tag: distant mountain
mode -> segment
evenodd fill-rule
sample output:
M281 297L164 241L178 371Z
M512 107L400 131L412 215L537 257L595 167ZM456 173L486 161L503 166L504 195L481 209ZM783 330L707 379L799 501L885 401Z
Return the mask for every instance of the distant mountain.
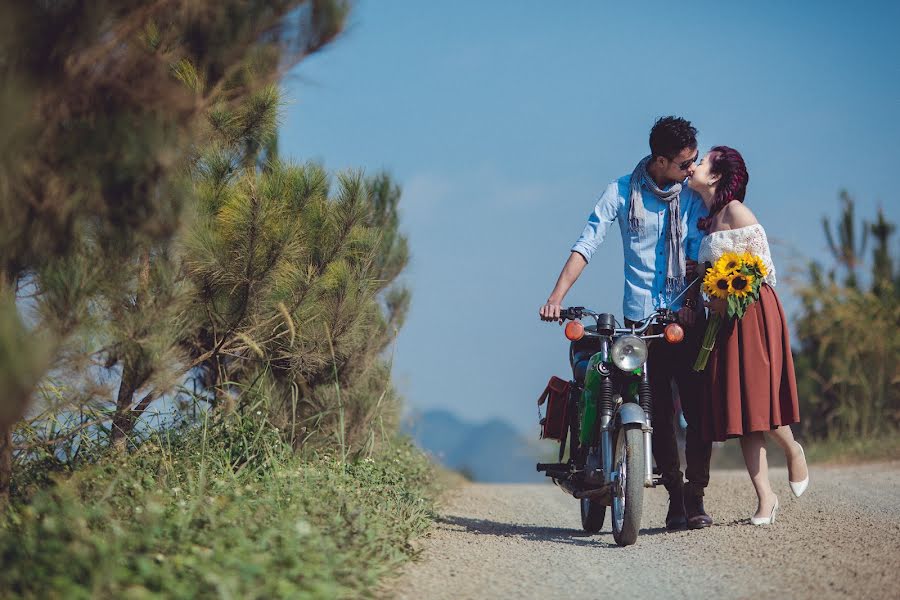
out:
M494 419L478 424L466 422L449 412L442 410L431 410L407 419L404 429L415 441L417 445L428 452L439 462L448 468L459 471L475 481L484 482L529 482L542 481L547 479L535 470L536 463L547 454L546 449L536 440L531 442L505 421Z

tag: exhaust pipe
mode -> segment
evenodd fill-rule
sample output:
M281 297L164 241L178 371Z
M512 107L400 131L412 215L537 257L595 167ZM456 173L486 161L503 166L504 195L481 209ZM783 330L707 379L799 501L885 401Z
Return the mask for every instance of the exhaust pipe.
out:
M610 497L610 488L609 484L605 484L598 488L593 488L585 489L584 484L580 484L567 480L555 479L554 477L553 481L561 490L577 499L587 498L599 500Z
M568 494L573 496L582 488L571 481L563 479L559 479L553 478L553 482L563 491Z
M610 489L610 485L607 484L600 488L577 491L573 496L578 499L588 498L592 500L609 502L611 496Z

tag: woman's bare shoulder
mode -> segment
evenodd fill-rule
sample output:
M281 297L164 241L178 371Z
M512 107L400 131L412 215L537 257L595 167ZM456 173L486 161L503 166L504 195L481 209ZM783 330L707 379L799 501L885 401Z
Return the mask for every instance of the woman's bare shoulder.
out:
M740 201L732 201L722 209L722 218L728 225L732 229L753 225L759 223L752 211Z

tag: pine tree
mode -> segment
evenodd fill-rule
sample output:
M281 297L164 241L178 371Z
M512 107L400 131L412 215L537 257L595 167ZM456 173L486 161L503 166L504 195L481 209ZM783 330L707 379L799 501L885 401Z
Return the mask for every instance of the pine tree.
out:
M0 265L0 350L17 354L17 359L0 363L0 495L8 489L12 423L23 415L39 382L51 371L81 373L99 357L108 368L122 369L113 432L119 440L130 428L134 411L148 399L144 396L133 406L135 393L170 370L175 347L171 335L161 335L155 319L169 320L183 294L161 276L165 264L156 265L179 230L192 188L184 183L184 166L199 145L204 121L212 106L236 106L257 90L280 77L284 69L331 42L341 29L348 5L340 0L104 0L92 2L10 2L0 7ZM23 303L34 305L37 321L26 325L20 313ZM20 296L22 288L33 292L28 299Z
M272 156L263 161L264 149L270 148L279 104L277 91L266 89L237 111L216 111L209 120L218 140L199 160L194 172L200 211L184 247L185 265L198 295L191 320L204 323L185 344L214 405L236 401L244 405L257 399L259 394L234 394L254 386L263 391L273 422L288 431L289 439L296 445L315 433L321 439L339 443L346 451L373 442L370 432L372 422L389 420L396 406L384 353L402 322L408 301L408 291L394 283L409 259L406 240L398 231L397 207L401 191L385 173L369 178L353 172L338 175L334 193L327 173L316 164L294 165Z

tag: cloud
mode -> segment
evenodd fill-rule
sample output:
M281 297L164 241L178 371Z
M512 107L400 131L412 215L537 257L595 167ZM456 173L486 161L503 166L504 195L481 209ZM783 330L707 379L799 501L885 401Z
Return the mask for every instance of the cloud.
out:
M545 205L551 200L558 196L560 187L513 177L494 165L485 164L460 174L426 172L415 174L403 183L403 212L410 224L422 225L441 215L458 214L502 212L509 209L529 211Z
M435 217L441 206L452 198L453 193L451 181L443 176L430 173L420 173L413 176L401 183L403 191L401 201L401 207L404 222L411 226L418 226L427 225L430 220Z

